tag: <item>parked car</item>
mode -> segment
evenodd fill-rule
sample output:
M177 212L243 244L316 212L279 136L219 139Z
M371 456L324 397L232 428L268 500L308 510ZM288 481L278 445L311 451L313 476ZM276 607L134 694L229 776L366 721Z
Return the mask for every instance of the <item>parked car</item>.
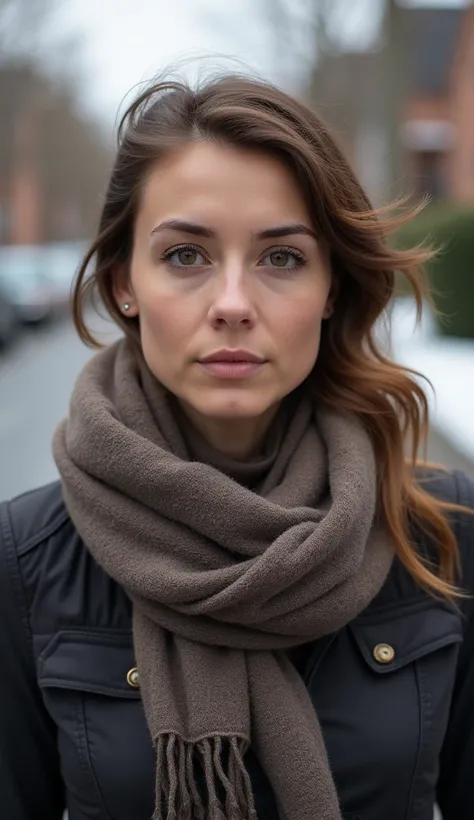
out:
M7 294L15 309L19 319L22 323L35 324L46 321L52 317L54 312L54 291L51 283L47 275L44 248L40 246L26 245L0 247L0 285Z
M0 285L0 348L2 348L9 344L13 338L18 324L18 316L17 311L5 288Z
M86 250L86 243L79 241L63 242L50 243L44 246L45 262L46 271L52 287L55 308L61 312L67 312L70 306L73 282Z

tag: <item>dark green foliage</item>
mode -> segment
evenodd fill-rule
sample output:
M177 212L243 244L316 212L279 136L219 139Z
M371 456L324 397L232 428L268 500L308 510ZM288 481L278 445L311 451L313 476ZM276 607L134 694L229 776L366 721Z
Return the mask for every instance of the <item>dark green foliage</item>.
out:
M436 307L441 314L438 318L439 329L442 335L474 339L474 208L464 208L444 205L428 207L416 218L399 230L396 239L396 244L404 249L422 244L435 246L439 250L435 258L428 264L427 269L433 296ZM403 278L399 276L399 288L401 292L406 292L407 287Z

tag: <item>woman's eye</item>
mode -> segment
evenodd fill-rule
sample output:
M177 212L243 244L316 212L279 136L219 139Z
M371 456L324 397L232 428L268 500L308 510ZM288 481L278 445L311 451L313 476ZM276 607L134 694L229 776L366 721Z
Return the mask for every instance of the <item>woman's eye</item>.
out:
M266 267L282 269L288 270L297 268L304 264L305 261L302 255L294 250L289 250L281 248L283 249L275 249L268 253L263 259L263 263Z
M180 267L178 268L200 266L206 264L206 261L203 255L198 249L191 246L183 247L172 249L164 254L162 258L174 267Z

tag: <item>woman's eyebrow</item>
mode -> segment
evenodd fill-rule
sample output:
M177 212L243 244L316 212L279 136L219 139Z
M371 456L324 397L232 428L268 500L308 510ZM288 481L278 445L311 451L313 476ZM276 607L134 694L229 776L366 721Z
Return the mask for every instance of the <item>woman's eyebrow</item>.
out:
M216 239L217 233L215 229L184 220L175 219L171 219L163 222L158 225L151 231L151 235L163 230L173 230L177 232L186 233L212 239ZM297 235L308 235L317 241L317 235L314 230L302 223L293 223L273 227L260 231L255 234L255 238L258 240L283 237Z
M216 237L216 232L214 230L198 224L182 220L175 219L171 219L163 222L158 225L151 231L151 235L163 230L172 230L183 233L187 233L212 239Z
M256 239L261 239L276 238L295 235L307 235L317 240L317 235L314 230L302 223L291 223L293 224L288 224L266 229L256 234Z

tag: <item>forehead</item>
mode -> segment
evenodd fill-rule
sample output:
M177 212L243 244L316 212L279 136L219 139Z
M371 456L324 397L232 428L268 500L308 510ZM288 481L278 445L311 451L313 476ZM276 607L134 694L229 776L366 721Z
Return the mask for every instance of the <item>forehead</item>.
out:
M304 200L293 174L279 159L260 151L208 142L196 142L186 146L151 168L144 185L139 218L146 222L177 216L201 221L215 226L228 220L238 220L243 223L251 222L254 230L257 222L263 229L270 222L285 220L310 223Z

